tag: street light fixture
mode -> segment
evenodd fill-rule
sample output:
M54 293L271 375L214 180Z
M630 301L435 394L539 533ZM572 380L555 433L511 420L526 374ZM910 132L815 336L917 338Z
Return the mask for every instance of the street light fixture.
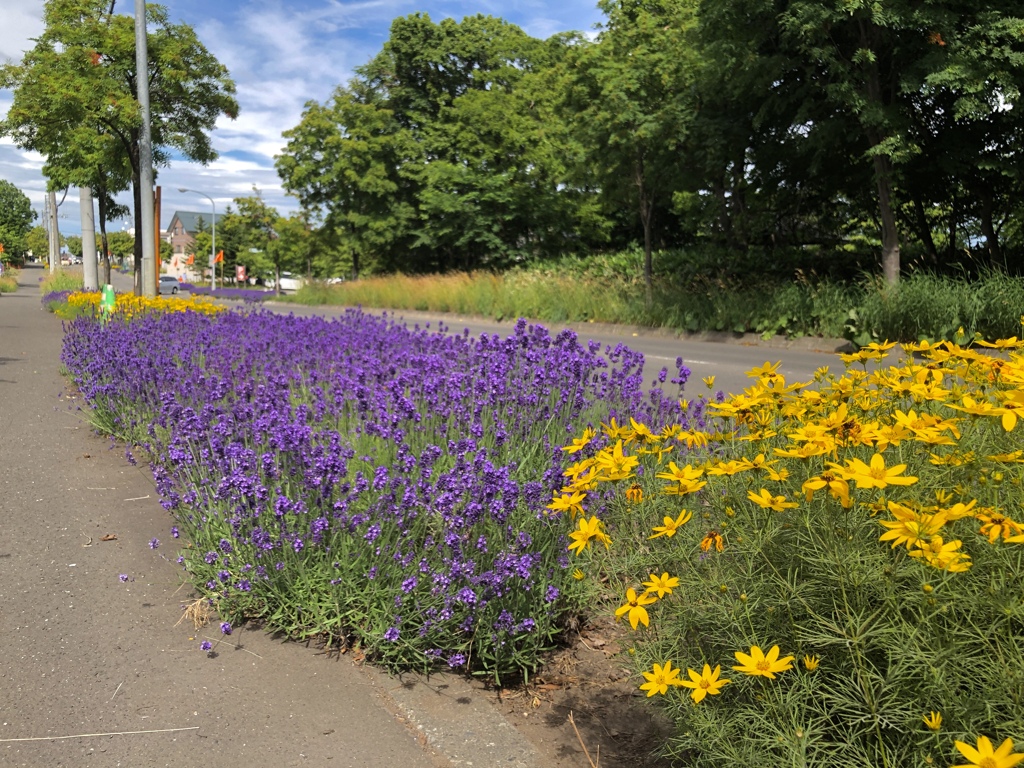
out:
M211 203L213 218L211 224L212 237L211 246L210 264L211 270L211 289L216 290L216 268L215 264L216 242L216 222L215 224L216 213L215 204L213 198L199 191L186 188L180 188L177 190L181 193L189 192L197 194L207 198Z

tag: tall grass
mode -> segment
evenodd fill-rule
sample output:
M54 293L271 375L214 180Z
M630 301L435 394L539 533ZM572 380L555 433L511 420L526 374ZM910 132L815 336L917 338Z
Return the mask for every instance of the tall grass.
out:
M82 270L57 270L40 280L40 288L42 293L46 294L61 291L74 291L83 289L84 281Z
M332 286L309 284L287 300L307 304L330 304L467 314L502 319L526 316L547 322L609 322L689 332L757 333L766 336L848 338L857 346L880 340L952 339L958 329L990 339L1012 335L1024 304L1024 279L992 270L971 279L916 272L905 276L895 288L870 275L843 279L823 277L808 269L748 260L715 262L706 256L675 252L657 255L652 300L648 305L642 278L642 254L633 250L583 259L575 257L502 273L478 272L420 276L396 275L370 278Z
M16 291L18 286L18 271L8 266L4 268L3 275L0 279L0 293L12 293Z

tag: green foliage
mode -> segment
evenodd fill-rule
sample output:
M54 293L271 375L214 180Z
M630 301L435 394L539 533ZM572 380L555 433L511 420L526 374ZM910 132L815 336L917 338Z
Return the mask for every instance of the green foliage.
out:
M30 199L20 190L8 181L0 179L0 244L3 244L5 260L23 256L28 249L26 239L37 213L32 209Z
M1013 336L1019 334L1019 321L1024 305L1024 278L1009 276L1002 272L987 270L977 280L965 280L926 272L913 275L896 286L887 286L867 278L865 293L848 325L846 336L860 345L887 340L952 340L963 333L989 340Z
M632 0L604 0L599 5L609 18L595 45L581 43L569 50L566 105L572 126L584 149L576 172L584 183L598 189L608 208L619 207L637 216L643 233L645 260L644 273L648 290L652 280L653 225L656 208L666 209L674 191L692 180L678 154L684 146L697 110L693 86L696 69L696 2L692 0L664 0L652 3L637 3Z
M101 227L109 215L104 206L108 193L122 190L131 182L138 200L140 122L141 114L136 91L134 17L112 13L113 5L102 0L47 0L44 12L44 31L19 65L10 64L0 67L0 86L14 90L13 104L0 125L0 135L10 135L18 146L40 152L47 158L43 169L53 187L80 185L95 187L100 204ZM154 164L167 166L172 150L195 162L206 163L217 157L208 135L221 115L236 117L238 109L232 82L226 70L198 39L190 25L170 23L165 7L147 3L150 105ZM141 210L135 205L136 231L141 231ZM135 255L137 266L141 264L141 245Z
M383 50L325 104L308 103L300 124L284 134L289 142L276 164L286 189L298 197L304 208L317 216L356 277L364 271L399 270L416 273L507 265L536 255L550 255L576 243L594 241L595 208L565 181L571 139L554 114L555 98L545 68L565 55L567 41L557 38L546 42L531 38L511 24L485 15L434 23L423 13L395 19Z
M54 272L48 274L40 283L40 289L42 294L61 291L81 291L83 287L83 278L81 270L72 270L68 271L59 269Z

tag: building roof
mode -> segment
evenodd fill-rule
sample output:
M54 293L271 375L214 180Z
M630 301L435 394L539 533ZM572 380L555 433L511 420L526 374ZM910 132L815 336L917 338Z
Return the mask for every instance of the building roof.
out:
M221 222L222 214L213 215L210 211L203 212L189 211L175 211L168 223L168 232L172 229L173 223L176 219L180 221L185 231L193 235L197 230L196 226L199 219L202 218L204 225L208 227L212 220L216 223Z

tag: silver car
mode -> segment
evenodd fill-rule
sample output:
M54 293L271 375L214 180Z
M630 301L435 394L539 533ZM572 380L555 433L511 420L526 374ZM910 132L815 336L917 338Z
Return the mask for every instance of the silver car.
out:
M180 288L180 283L176 277L169 275L161 275L159 278L159 291L160 295L178 295Z

